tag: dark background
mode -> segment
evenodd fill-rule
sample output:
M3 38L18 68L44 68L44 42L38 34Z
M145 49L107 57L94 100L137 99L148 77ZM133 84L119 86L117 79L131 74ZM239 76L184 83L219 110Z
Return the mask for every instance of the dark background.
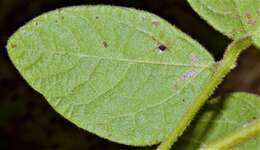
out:
M91 0L0 0L0 150L30 149L70 150L88 150L107 150L130 149L139 149L113 143L98 137L80 129L64 119L51 108L43 97L32 89L28 85L21 77L8 58L5 46L9 36L21 26L31 19L47 11L66 6L89 4L108 4L138 8L154 13L174 24L183 31L189 34L207 48L214 56L218 60L222 57L223 51L230 40L213 29L192 10L185 0ZM256 48L251 47L240 56L238 63L237 68L233 70L219 87L215 95L233 91L245 91L253 93L260 94L260 53Z

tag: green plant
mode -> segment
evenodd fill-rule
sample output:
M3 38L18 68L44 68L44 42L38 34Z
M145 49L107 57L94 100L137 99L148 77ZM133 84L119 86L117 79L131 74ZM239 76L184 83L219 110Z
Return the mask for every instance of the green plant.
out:
M170 149L172 145L183 132L220 82L234 66L239 55L242 51L251 45L260 46L259 34L260 30L259 12L260 4L259 0L235 0L231 1L205 0L189 0L192 7L216 29L233 39L220 62L215 62L211 55L197 42L157 16L146 12L133 9L111 6L79 6L59 9L42 15L34 19L18 30L9 40L7 45L8 53L12 61L27 82L37 91L42 94L56 111L79 127L115 142L138 146L143 146L161 143L158 149L166 150ZM260 97L245 93L234 93L222 98L217 98L209 101L204 110L195 120L193 132L185 131L190 135L185 138L188 144L177 143L176 147L182 147L182 149L195 149L202 145L201 149L220 149L234 147L255 149L259 146L260 120ZM205 134L203 130L207 128L212 127ZM220 111L221 115L214 118Z

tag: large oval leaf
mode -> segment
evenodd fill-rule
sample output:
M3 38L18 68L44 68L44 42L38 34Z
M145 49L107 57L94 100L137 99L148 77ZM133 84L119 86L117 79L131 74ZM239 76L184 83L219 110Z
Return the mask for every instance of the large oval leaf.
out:
M225 96L216 98L212 100L210 100L203 110L197 117L194 121L191 126L184 134L175 146L179 149L186 150L197 149L207 143L216 140L220 139L234 132L239 132L241 128L247 128L246 124L253 122L260 119L260 97L255 95L246 93L239 92L235 93L229 94ZM237 150L257 150L260 146L260 135L249 140L245 141L245 142L234 147L233 148Z
M7 48L11 59L24 78L30 85L44 96L57 112L80 127L110 140L131 145L148 145L157 143L166 137L175 126L202 88L207 82L212 73L213 59L206 50L190 38L162 19L147 12L126 8L106 6L80 6L56 10L38 17L21 28L9 39Z
M244 36L249 35L251 36L257 46L260 46L260 42L259 40L260 36L258 31L260 30L260 0L188 0L191 5L196 12L204 18L215 28L226 35L234 39L238 39Z

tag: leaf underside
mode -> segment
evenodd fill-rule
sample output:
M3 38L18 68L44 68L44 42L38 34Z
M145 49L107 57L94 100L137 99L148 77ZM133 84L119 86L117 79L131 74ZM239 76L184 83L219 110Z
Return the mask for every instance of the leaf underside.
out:
M193 9L210 24L216 29L231 38L235 40L245 36L251 36L254 44L260 47L260 39L259 41L260 35L260 0L188 0Z
M53 11L42 15L34 19L21 28L9 39L7 47L10 58L21 74L30 85L44 96L56 111L79 127L110 140L129 145L148 145L155 144L163 140L172 130L185 112L190 106L193 100L205 85L211 76L214 60L206 50L195 41L162 19L150 13L133 9L110 6L77 6Z
M174 146L180 149L184 150L197 149L207 143L221 138L233 132L237 132L237 129L245 127L243 126L260 118L260 97L256 95L241 92L237 92L220 97L210 100L201 113L199 113L192 124L180 139ZM239 150L257 150L260 146L260 135L254 138L236 146L232 149Z

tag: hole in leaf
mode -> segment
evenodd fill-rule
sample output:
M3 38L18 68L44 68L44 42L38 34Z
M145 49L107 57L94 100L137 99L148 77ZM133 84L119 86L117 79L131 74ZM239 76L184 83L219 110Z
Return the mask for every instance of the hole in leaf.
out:
M161 52L163 52L168 49L167 48L165 45L161 44L160 43L159 47L158 47Z

